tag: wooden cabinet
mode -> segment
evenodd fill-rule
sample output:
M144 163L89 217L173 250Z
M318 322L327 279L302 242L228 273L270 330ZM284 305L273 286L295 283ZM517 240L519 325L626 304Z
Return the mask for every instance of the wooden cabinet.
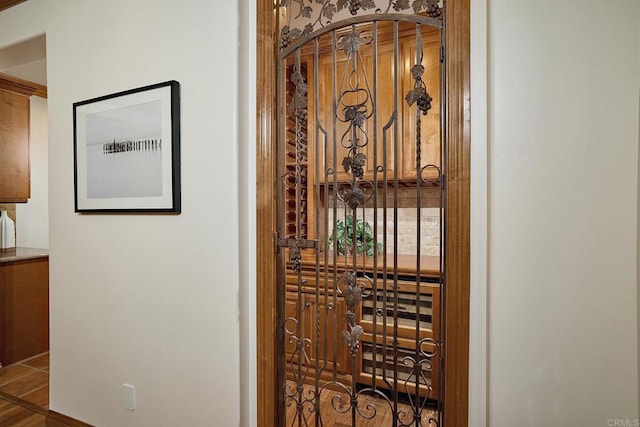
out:
M12 203L19 202L26 202L30 195L29 141L30 109L30 96L32 91L12 82L0 78L0 202Z
M393 382L396 372L401 393L416 393L415 373L411 364L395 363L406 357L422 360L420 394L436 400L439 396L438 381L431 381L439 376L438 363L438 352L433 342L439 340L440 320L440 288L438 283L421 283L420 302L416 295L416 282L398 281L396 293L390 286L379 288L374 294L371 288L367 290L370 296L364 299L361 308L361 324L365 331L361 346L358 382L372 385L374 371L377 387L388 388ZM396 335L394 335L394 312L396 312L398 326ZM425 382L432 386L429 392Z
M375 165L384 167L387 173L387 179L392 180L396 175L401 182L409 183L417 181L417 110L415 105L409 106L404 98L414 86L415 82L411 75L411 69L416 62L415 34L401 38L399 44L397 82L394 75L395 60L393 42L381 42L377 49L376 76L378 85L374 85L374 65L373 50L371 46L361 46L360 51L363 60L354 66L353 58L349 59L341 52L337 54L334 74L333 56L329 54L320 55L318 62L318 124L322 131L309 133L310 150L318 149L320 169L320 182L333 182L333 174L325 174L325 170L335 170L336 181L350 181L352 176L343 169L342 162L348 152L354 137L359 141L360 151L366 155L364 179L373 181ZM437 31L423 33L423 64L425 71L422 77L432 101L427 115L420 114L421 157L420 166L440 166L440 46ZM358 129L353 134L353 129L345 119L343 110L345 105L364 104L367 114L376 113L365 121L362 132ZM315 106L313 86L310 82L309 101L310 119L315 120L313 112ZM424 170L423 179L433 179L437 177L437 169L431 167ZM364 90L350 91L350 84L356 86ZM308 56L304 59L308 65L312 64L312 58ZM398 114L394 116L394 108L397 104ZM382 173L378 173L378 181L382 180ZM396 84L398 93L394 95L394 88ZM340 93L349 92L341 98Z
M423 65L425 69L422 79L431 98L431 108L426 115L419 113L420 118L421 154L420 164L423 168L427 165L432 165L439 168L441 163L440 152L441 138L440 115L440 45L438 40L437 33L429 33L423 40ZM415 104L411 108L403 98L401 105L402 111L402 165L401 180L412 182L418 178L418 171L416 162L417 154L417 115ZM416 60L416 48L413 42L405 40L401 43L403 76L410 76L412 68ZM422 180L432 180L438 177L437 169L433 167L424 168L422 175ZM402 93L406 94L414 87L415 81L410 78L403 78L402 83Z
M333 60L331 55L324 55L319 60L319 116L320 124L326 131L326 137L321 133L318 141L320 162L324 169L335 169L337 181L351 181L352 175L346 172L342 164L343 159L347 156L353 139L358 140L359 151L366 155L366 163L364 167L364 179L373 181L375 165L387 165L387 175L392 178L400 163L401 147L396 148L393 128L387 125L393 121L394 96L393 83L393 46L385 45L378 48L377 72L379 77L377 91L377 105L373 104L374 86L372 78L374 66L373 52L370 47L362 47L362 66L358 63L353 71L353 57L348 61L344 54L338 57L336 63L336 75L333 74ZM344 111L345 105L353 105L363 103L363 111L368 115L375 113L375 123L373 115L365 121L362 130L352 127L345 119ZM347 93L342 99L336 99L336 106L334 111L334 86L338 94L349 90L350 81L358 80L365 91ZM327 177L330 183L333 179L332 175ZM399 154L397 163L396 152ZM321 182L326 180L321 176Z
M46 352L49 348L49 304L48 257L40 259L0 263L0 365L5 366L41 353Z
M314 371L317 366L320 371L320 377L326 381L330 381L334 373L341 381L348 381L351 363L351 357L341 337L341 332L344 328L346 309L343 298L336 295L336 299L332 288L316 293L315 284L315 277L305 276L302 290L298 295L297 288L297 276L291 273L287 278L287 288L285 302L285 330L286 368L287 374L290 379L298 372L292 372L300 366L304 372L307 368ZM296 352L297 338L303 340L304 353L299 356Z
M311 380L317 366L322 381L332 381L334 373L338 381L350 385L352 370L358 384L363 387L372 385L375 371L376 387L387 389L393 387L396 370L400 393L416 393L415 374L411 365L400 363L405 357L418 358L422 360L420 395L435 399L439 398L438 381L431 381L439 376L438 351L433 343L439 340L440 320L440 288L438 283L421 283L420 303L417 302L415 282L403 280L397 282L397 292L393 291L393 281L388 282L386 290L379 284L375 294L371 288L365 289L365 296L357 309L356 322L362 326L364 331L355 360L355 369L349 349L342 338L342 331L346 329L345 319L346 309L344 298L339 291L335 294L332 282L328 279L326 287L322 282L316 294L315 276L310 273L304 275L300 293L298 293L297 275L290 273L287 277L287 286L285 302L285 327L286 369L288 379L294 380L298 375ZM297 339L301 339L305 354L296 353ZM393 332L394 310L397 314L398 329L395 337ZM425 381L431 385L431 391L427 388Z

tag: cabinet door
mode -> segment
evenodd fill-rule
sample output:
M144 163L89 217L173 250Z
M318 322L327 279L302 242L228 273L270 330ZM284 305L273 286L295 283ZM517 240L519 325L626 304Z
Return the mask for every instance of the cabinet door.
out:
M339 297L334 300L332 293L321 293L317 296L310 287L305 286L298 299L298 293L290 290L286 291L285 306L285 312L288 320L284 324L289 333L285 331L286 365L288 376L297 375L297 372L291 372L292 369L297 370L300 360L304 369L308 368L314 370L318 367L322 378L329 380L335 372L338 376L350 372L350 357L346 344L341 340L342 332L345 328L345 317L346 311L343 298ZM303 341L304 354L296 354L296 342L294 335ZM294 334L299 323L299 336ZM298 316L298 307L302 315ZM311 282L307 281L306 286Z
M401 165L400 156L402 146L395 148L393 125L385 131L385 126L393 119L394 101L393 45L386 44L378 47L376 78L374 81L373 50L371 46L363 46L360 51L361 56L356 58L354 69L354 58L348 61L346 57L339 52L336 61L336 74L333 73L333 59L331 55L324 55L319 60L319 96L318 113L320 124L327 132L327 142L318 141L324 169L335 169L337 181L351 181L352 175L344 170L342 162L349 152L350 142L355 137L359 142L359 152L367 155L364 170L364 179L372 181L376 165L385 166L388 179L393 179L396 166L395 157L398 152L398 166ZM355 136L349 122L344 122L344 103L349 105L365 103L367 115L371 115L365 121L361 131L356 129ZM349 94L350 83L362 89ZM377 104L373 104L373 96L377 96ZM321 181L324 181L324 171L321 171ZM348 93L340 100L342 92ZM331 182L334 176L329 176L327 180ZM398 91L403 87L398 83Z
M433 165L440 168L440 47L437 33L433 32L423 36L423 66L426 68L422 77L427 91L432 98L431 107L427 115L420 114L421 148L421 157L420 166ZM402 177L406 180L416 180L418 176L416 163L417 153L417 124L416 104L410 107L404 99L402 104L403 112L403 132ZM411 69L416 62L416 53L415 38L409 38L402 41L403 70L403 93L407 94L414 86L415 82L411 77ZM426 168L423 174L422 179L436 179L438 174L435 168Z
M314 345L310 352L311 360L317 361L321 370L329 372L333 370L335 365L336 373L345 373L349 372L348 365L347 349L345 343L340 339L342 330L346 328L344 321L346 312L344 303L342 298L337 298L335 303L332 296L328 295L325 301L325 295L321 295L319 301L315 303L315 295L311 295L307 300L309 304L309 322L312 327L312 331L317 331L318 336L312 338L312 342L317 343L317 346Z
M49 347L49 284L48 280L49 264L48 259L31 260L11 262L0 264L0 364L5 366L47 351Z
M29 97L0 90L0 202L26 202L30 195L29 145Z
M430 339L439 340L440 294L440 285L435 283L421 283L420 288L420 303L416 298L416 283L408 281L398 281L396 293L390 288L385 292L381 286L375 294L369 289L370 295L363 300L361 315L365 333L363 337L358 382L372 384L375 371L377 387L392 388L395 371L395 352L402 358L407 357L416 358L416 342L421 341L420 350L428 354L433 354L435 349ZM437 381L431 381L438 376L438 355L436 354L422 365L420 390L422 395L432 398L438 398ZM398 364L397 368L399 384L402 392L416 393L415 373L411 364ZM397 322L398 326L396 339L393 325ZM428 381L432 388L428 390L423 381ZM419 337L416 337L416 329Z

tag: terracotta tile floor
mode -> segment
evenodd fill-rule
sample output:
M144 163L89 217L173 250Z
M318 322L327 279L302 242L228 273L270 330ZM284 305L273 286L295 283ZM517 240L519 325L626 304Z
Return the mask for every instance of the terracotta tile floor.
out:
M49 401L49 352L18 362L0 369L0 392L25 400L44 409L48 409Z

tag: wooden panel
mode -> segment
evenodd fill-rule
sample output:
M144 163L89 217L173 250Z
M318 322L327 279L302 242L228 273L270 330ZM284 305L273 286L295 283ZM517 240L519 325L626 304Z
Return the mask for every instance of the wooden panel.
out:
M276 346L277 341L276 314L277 305L276 290L276 271L273 234L276 229L276 159L276 136L275 132L276 114L275 102L276 96L275 54L276 44L276 13L271 0L257 0L257 95L256 99L257 127L256 155L257 203L257 291L257 392L258 396L257 409L257 425L262 426L276 426L280 424L278 418L278 398L282 391L279 387L277 371L278 361Z
M430 164L440 167L440 46L438 32L431 31L423 35L423 64L425 71L422 77L428 93L432 97L431 108L426 116L420 113L421 127L421 167ZM416 121L417 121L415 104L411 107L403 100L402 104L403 118L403 132L402 179L412 181L417 179L416 160ZM403 75L410 76L412 67L416 62L416 45L415 36L403 41L401 46L402 52L402 59ZM413 79L403 79L402 84L403 88L402 93L406 94L413 88L415 83ZM437 179L437 172L432 167L423 172L423 179Z
M393 324L393 292L390 288L387 294L389 315L385 329L382 316L376 316L376 333L374 337L373 315L366 315L365 306L370 305L373 296L364 299L362 309L361 324L365 330L359 355L358 381L365 384L371 384L373 380L373 368L371 362L364 362L373 360L373 344L377 343L378 347L376 356L377 386L383 388L389 388L388 384L382 379L383 346L386 346L387 356L387 379L393 384L393 360L392 352L394 347ZM416 348L416 338L415 315L410 319L401 318L403 312L415 314L415 294L416 286L415 282L398 281L399 300L398 305L398 334L397 347L399 352L398 367L400 373L412 370L401 362L403 355L413 356ZM440 311L440 284L422 283L421 288L422 302L429 302L430 307L421 306L421 315L431 316L430 326L425 320L421 321L419 332L420 339L433 338L437 340L440 329L439 321ZM407 381L405 390L405 381L408 377L399 375L400 390L415 393L416 386L414 381ZM430 379L439 377L438 357L433 357L432 362L431 372L425 373ZM435 399L439 398L439 386L438 381L431 381L432 389L429 393L429 398ZM384 296L382 292L378 291L377 297L380 301L377 308L381 307ZM423 344L422 350L433 351L431 344ZM421 395L427 396L427 388L421 383ZM382 336L386 328L386 339Z
M469 329L470 257L470 42L470 0L447 1L446 16L447 27L446 32L447 102L447 154L446 177L447 201L445 209L447 213L445 230L446 242L445 248L446 268L445 353L445 387L444 426L449 427L468 426Z
M43 98L47 98L47 87L37 83L21 79L4 73L0 73L0 87L7 91L11 91L28 96L35 95Z
M0 364L5 366L44 352L49 349L49 300L48 259L34 260L4 263L0 265Z
M26 202L30 195L29 143L30 101L28 97L0 90L0 202Z
M0 0L0 11L2 11L9 8L19 4L27 0Z
M352 138L350 133L344 136L349 129L349 124L336 119L335 139L336 156L335 163L333 153L334 113L332 107L334 100L334 82L338 95L349 88L349 80L354 78L348 75L353 72L354 62L353 57L348 61L341 51L337 53L336 66L336 76L333 75L333 59L331 54L325 54L319 60L319 117L321 123L328 133L326 162L323 155L320 161L325 168L336 169L337 181L351 181L352 176L343 169L342 161L348 153L349 142ZM370 117L363 126L366 136L358 131L357 136L363 142L368 138L367 144L359 150L367 156L363 179L372 180L375 166L385 164L383 155L386 150L387 157L386 166L388 179L393 179L395 167L395 151L393 126L387 132L387 146L383 145L384 126L392 119L394 103L394 70L393 45L388 43L378 47L377 66L378 101L377 116L377 141L374 141L374 116ZM373 64L373 50L371 46L363 46L360 50L364 67L358 62L356 66L361 88L367 88L372 96L374 95ZM347 96L342 100L348 104L356 104L365 100L362 92ZM338 105L337 117L343 118L342 105ZM397 148L399 165L403 146ZM367 103L367 113L371 113L372 105ZM321 154L326 147L322 146L320 150ZM333 176L329 176L329 181L333 181Z

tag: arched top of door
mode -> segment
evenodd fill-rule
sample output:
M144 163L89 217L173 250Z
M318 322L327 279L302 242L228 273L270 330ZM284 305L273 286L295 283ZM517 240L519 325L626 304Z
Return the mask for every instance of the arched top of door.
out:
M442 2L438 0L279 0L275 6L278 12L279 28L279 54L281 58L286 57L297 48L303 45L309 41L335 29L375 21L389 21L412 22L423 24L439 28L443 27L443 18Z

